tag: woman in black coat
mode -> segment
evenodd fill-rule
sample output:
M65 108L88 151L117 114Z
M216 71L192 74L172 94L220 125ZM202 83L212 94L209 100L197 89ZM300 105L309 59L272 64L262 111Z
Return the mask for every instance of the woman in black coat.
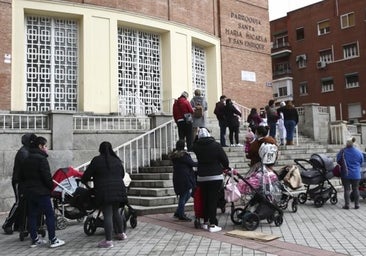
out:
M226 99L226 104L224 110L225 120L226 118L228 129L229 127L229 134L230 146L242 146L239 142L239 126L240 128L239 115L241 118L241 113L234 105L231 99ZM234 142L234 137L235 139L235 145Z
M229 161L227 156L220 143L216 142L215 138L211 136L206 128L200 128L198 132L197 139L193 145L193 150L197 157L198 162L197 177L198 186L200 186L202 194L204 221L202 228L210 231L211 232L216 232L221 230L221 227L218 227L218 221L216 217L217 204L219 196L219 192L223 182L223 170L228 169L229 167Z
M98 247L107 248L113 247L112 239L113 223L116 223L117 233L116 239L123 240L128 237L123 232L123 223L122 218L118 211L122 203L126 203L127 199L126 190L123 180L124 176L124 169L121 161L112 148L111 143L107 142L103 142L100 144L99 151L100 155L93 158L82 177L82 182L85 183L91 180L93 181L96 197L97 206L101 208L104 218L105 240L98 243Z
M185 215L185 205L191 196L192 191L196 185L195 175L192 167L197 167L197 162L193 161L190 155L184 150L185 142L184 140L178 140L176 144L176 149L171 153L170 157L173 163L173 184L175 193L179 196L178 206L174 215L176 217L180 220L187 221L191 221L191 219Z

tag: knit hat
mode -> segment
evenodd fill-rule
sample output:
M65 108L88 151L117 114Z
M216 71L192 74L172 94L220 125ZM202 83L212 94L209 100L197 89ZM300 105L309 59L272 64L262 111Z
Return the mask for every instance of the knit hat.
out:
M182 96L186 98L187 100L189 96L187 92L185 91L183 91L181 95Z
M354 137L350 137L352 138L347 139L346 144L348 146L353 146L353 145L356 140Z
M206 128L200 128L198 132L198 138L211 137L210 133L209 132Z

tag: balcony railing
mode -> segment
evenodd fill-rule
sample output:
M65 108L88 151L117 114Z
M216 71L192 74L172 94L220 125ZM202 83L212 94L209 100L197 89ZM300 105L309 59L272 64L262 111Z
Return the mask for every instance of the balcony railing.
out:
M0 125L1 129L6 130L46 130L50 129L49 124L49 119L48 115L42 114L20 114L0 113Z

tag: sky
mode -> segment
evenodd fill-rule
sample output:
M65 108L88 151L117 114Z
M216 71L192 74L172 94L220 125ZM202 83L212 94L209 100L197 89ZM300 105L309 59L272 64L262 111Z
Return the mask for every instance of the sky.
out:
M314 3L322 1L323 0L268 0L269 8L269 19L271 20L278 19L278 18L286 16L287 12L298 9L302 7L310 5Z

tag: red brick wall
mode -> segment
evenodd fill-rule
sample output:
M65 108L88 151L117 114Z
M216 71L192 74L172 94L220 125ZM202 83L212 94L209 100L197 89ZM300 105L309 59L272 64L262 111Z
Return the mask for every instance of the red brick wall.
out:
M11 63L4 63L5 55L12 53L11 48L11 0L6 1L0 1L0 7L1 11L0 20L0 110L10 110L11 102L10 103L11 93Z

